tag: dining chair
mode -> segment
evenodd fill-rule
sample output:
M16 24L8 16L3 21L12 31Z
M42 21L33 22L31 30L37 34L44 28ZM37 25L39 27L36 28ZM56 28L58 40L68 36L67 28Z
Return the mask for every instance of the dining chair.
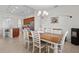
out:
M30 40L29 36L29 32L26 28L24 31L23 29L23 38L26 45L27 42L27 49L29 52L30 44L34 42L31 40Z
M50 28L45 28L45 32L49 33L53 33L51 31L53 30Z
M48 44L48 54L50 50L50 48L54 50L54 53L62 53L65 41L66 37L67 37L68 31L66 31L61 40L59 41L61 42L56 43L52 42L49 46Z
M35 50L35 47L39 48L39 53L41 53L41 49L45 47L46 47L46 43L41 41L40 35L39 31L31 31L33 40L33 51L32 52L36 51Z
M62 34L63 32L64 31L60 28L53 28L52 32L53 30L53 34Z

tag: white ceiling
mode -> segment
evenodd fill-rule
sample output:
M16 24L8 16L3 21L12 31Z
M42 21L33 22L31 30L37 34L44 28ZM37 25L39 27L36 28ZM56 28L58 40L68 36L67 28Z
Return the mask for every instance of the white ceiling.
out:
M15 15L16 16L16 15L21 17L25 17L35 13L34 13L36 10L47 10L48 11L49 10L49 11L57 7L59 7L58 5L0 5L0 17L1 15L6 16L6 15L9 16L11 14L11 15ZM7 14L5 15L5 14ZM9 14L9 15L8 15Z
M29 13L33 12L34 10L50 10L51 8L56 8L57 7L57 5L0 5L0 13L13 13L13 14L18 14L19 15L19 14L23 14L23 13L25 14L26 13L28 12ZM20 13L18 14L18 13Z
M35 14L33 13L37 10L47 10L49 12L50 10L50 14L52 10L54 13L57 9L59 13L60 11L63 12L61 11L66 12L64 11L68 12L72 12L68 10L75 10L73 11L77 10L79 7L78 5L72 6L74 5L66 5L68 6L64 5L63 6L57 5L0 5L0 16L4 15L5 16L4 14L8 15L9 14L13 15L22 16L24 17L30 15L31 14ZM75 13L76 12L74 12L74 13Z
M8 14L20 16L26 16L34 13L34 9L24 5L0 5L0 14L3 15L1 14L5 15L3 14Z
M51 8L55 8L59 6L57 5L30 5L28 6L36 10L50 10Z

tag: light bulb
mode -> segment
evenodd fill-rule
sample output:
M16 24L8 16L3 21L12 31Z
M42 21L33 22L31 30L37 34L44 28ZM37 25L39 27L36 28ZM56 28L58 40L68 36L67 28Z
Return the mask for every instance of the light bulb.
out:
M44 16L45 15L48 15L48 12L47 11L43 11Z
M38 11L37 17L38 16L42 15L41 14L41 11Z

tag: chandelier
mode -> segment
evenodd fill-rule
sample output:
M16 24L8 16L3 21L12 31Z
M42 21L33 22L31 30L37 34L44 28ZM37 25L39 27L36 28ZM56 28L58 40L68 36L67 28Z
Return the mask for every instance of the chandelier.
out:
M42 19L48 16L48 12L44 10L45 11L41 11L39 10L37 14L37 16L41 17Z

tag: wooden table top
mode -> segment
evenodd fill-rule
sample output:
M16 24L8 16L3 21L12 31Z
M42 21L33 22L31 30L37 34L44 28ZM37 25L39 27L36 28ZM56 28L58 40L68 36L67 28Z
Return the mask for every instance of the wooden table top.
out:
M45 33L40 33L40 37L43 41L44 40L52 42L57 43L61 40L63 35L61 34L57 34ZM29 33L29 36L32 37L31 33Z
M57 43L61 40L63 35L58 35L46 33L43 33L40 35L42 40L47 40L52 42Z

